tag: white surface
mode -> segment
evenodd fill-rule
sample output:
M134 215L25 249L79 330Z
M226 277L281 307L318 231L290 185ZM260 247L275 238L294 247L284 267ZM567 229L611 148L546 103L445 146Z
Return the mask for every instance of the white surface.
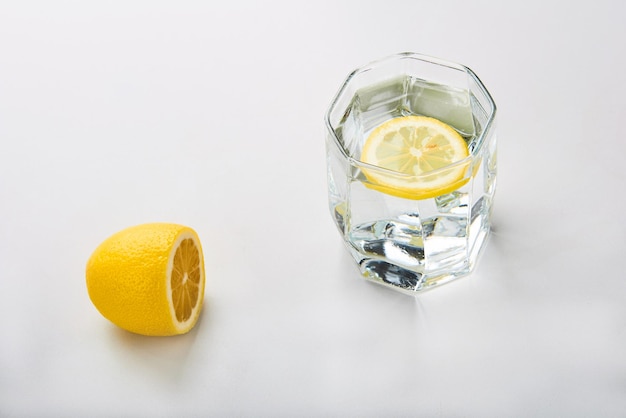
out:
M623 122L626 111L625 5L620 2L524 2L517 5L463 2L382 2L232 3L210 6L210 2L20 2L0 2L0 416L268 416L617 417L626 415L626 282L623 269L626 250L624 137ZM322 117L333 94L353 67L400 51L415 51L463 63L477 72L498 103L499 177L495 208L495 230L475 275L413 298L361 280L327 212ZM192 333L176 338L146 338L121 331L100 316L88 298L84 278L85 261L103 239L126 226L152 221L171 221L191 225L203 240L208 273L205 311Z

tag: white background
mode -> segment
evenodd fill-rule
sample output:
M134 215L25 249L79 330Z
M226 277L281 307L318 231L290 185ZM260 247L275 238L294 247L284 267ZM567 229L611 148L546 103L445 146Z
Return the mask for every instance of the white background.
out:
M624 187L626 146L623 124L626 113L626 7L623 2L484 2L410 1L223 2L112 1L0 2L0 416L117 416L368 417L397 416L451 417L626 417L626 232ZM498 104L499 174L494 213L494 231L474 275L412 298L362 280L341 241L327 210L323 115L333 95L352 68L403 50L418 52L466 64L478 74ZM150 339L120 330L101 316L88 299L84 276L86 260L101 241L126 226L153 221L177 222L193 227L202 238L207 268L205 309L197 326L186 336Z

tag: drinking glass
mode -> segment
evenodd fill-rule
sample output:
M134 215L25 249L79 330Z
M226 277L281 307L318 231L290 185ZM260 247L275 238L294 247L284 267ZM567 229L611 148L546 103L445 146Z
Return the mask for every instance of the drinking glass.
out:
M490 219L496 183L496 156L495 103L475 73L465 66L414 53L402 53L373 62L357 69L349 75L334 98L325 116L328 194L331 216L365 279L411 294L432 288L468 274L474 269L490 231ZM364 144L375 129L390 119L406 117L411 115L430 117L453 128L467 144L467 156L451 164L417 175L411 175L363 161L362 156ZM413 193L406 188L393 185L420 184L448 174L453 171L459 174L453 183L431 193Z

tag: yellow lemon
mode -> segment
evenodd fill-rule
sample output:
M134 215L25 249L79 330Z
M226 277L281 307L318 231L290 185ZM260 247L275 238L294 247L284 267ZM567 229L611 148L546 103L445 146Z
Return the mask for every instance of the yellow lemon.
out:
M101 314L119 327L138 334L157 336L182 334L191 330L197 321L203 304L205 281L204 261L200 241L195 231L186 226L164 223L150 223L127 228L113 235L100 244L88 260L86 268L86 282L90 299Z
M360 160L370 165L382 168L383 170L363 168L363 172L368 181L367 186L385 193L409 199L426 199L454 191L467 182L466 176L467 164L459 163L470 155L465 141L454 128L434 118L422 116L405 116L387 120L372 131L364 143Z

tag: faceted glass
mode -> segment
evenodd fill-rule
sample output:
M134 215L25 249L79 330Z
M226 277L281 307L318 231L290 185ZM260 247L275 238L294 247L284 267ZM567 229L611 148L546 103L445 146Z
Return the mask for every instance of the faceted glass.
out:
M328 185L330 211L337 227L364 277L375 282L412 294L469 274L473 269L490 231L490 218L496 183L496 144L495 121L496 106L487 90L475 74L465 66L413 53L403 53L374 62L357 69L349 75L330 105L325 117ZM361 161L362 146L372 131L390 118L417 115L432 117L454 128L467 144L469 156L448 166L416 176L397 172ZM393 178L392 184L426 181L430 178L443 175L451 169L463 174L459 181L437 195L411 195L402 190L395 191L376 183L375 178Z

